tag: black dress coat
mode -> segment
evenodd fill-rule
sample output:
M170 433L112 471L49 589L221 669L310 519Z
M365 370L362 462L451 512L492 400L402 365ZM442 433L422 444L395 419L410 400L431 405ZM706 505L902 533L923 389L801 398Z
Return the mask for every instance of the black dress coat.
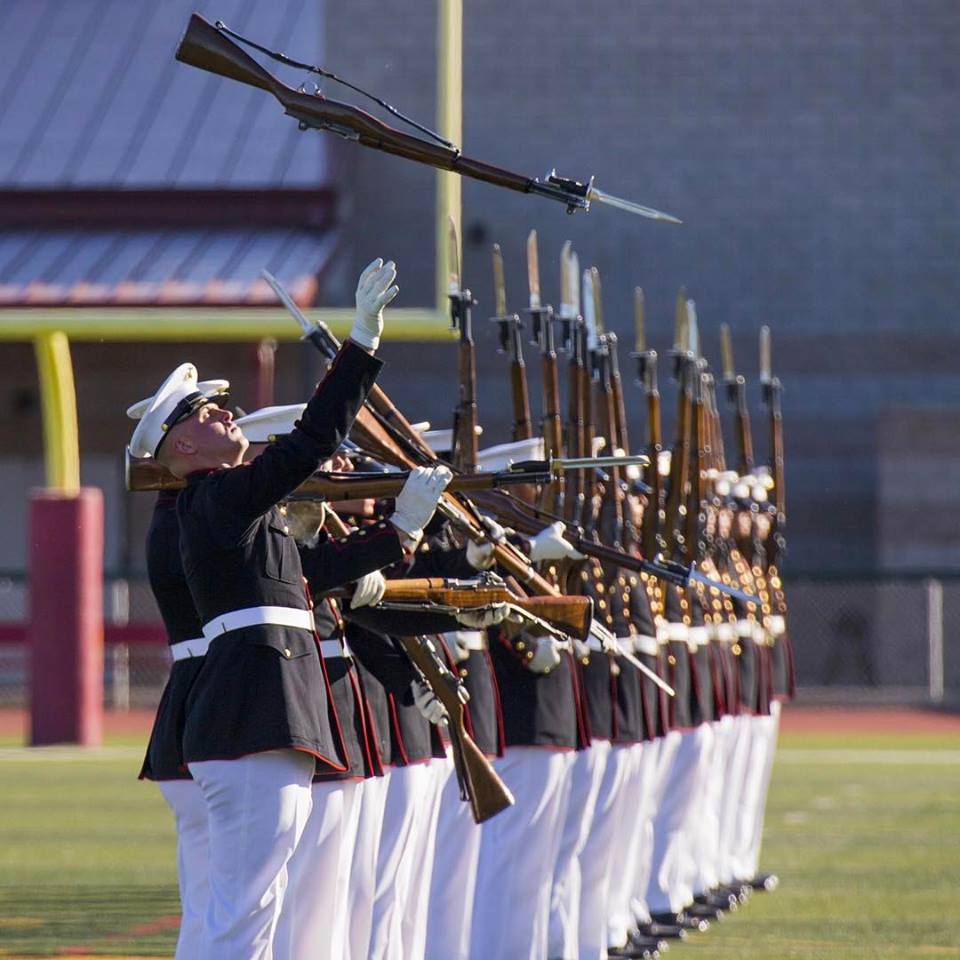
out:
M177 500L182 562L197 610L204 624L235 610L265 606L310 609L298 549L276 504L303 482L341 444L383 363L348 341L315 392L293 432L279 439L248 464L191 476ZM187 699L183 749L186 762L236 758L256 752L292 748L307 752L332 771L343 772L349 767L331 698L327 675L313 630L269 624L246 627L214 638Z
M179 527L176 510L177 492L164 490L158 495L147 537L146 554L149 581L171 645L183 641L199 639L202 635L202 624L196 611L182 567L179 546ZM202 665L203 656L173 661L169 678L161 696L140 774L141 778L155 780L192 779L184 762L181 743L185 719L186 700Z

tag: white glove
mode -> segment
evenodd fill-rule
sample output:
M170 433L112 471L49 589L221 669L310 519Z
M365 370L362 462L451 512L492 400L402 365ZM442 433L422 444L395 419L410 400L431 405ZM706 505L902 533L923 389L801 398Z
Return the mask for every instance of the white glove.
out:
M421 715L430 723L437 724L446 719L448 715L446 710L425 680L417 679L411 682L411 690L414 703Z
M530 558L533 563L543 560L584 559L584 556L563 538L564 524L560 520L543 529L540 533L530 538Z
M507 531L500 524L488 517L481 516L481 521L486 529L489 541L482 544L475 544L472 540L467 540L466 555L467 562L476 570L485 570L491 568L495 561L493 555L494 547L498 544L505 542Z
M474 629L481 629L498 624L507 618L510 611L508 604L504 602L499 602L486 607L473 610L461 610L456 615L457 622L466 627Z
M534 641L536 648L533 656L526 664L530 671L540 674L545 674L561 663L561 656L559 650L559 643L555 637L547 635L538 638Z
M386 589L386 580L380 571L374 571L359 578L355 583L355 588L350 601L350 607L354 609L365 606L374 606L381 601Z
M356 312L350 336L355 342L371 350L377 350L383 326L383 310L395 297L400 289L394 283L396 276L396 267L393 261L384 262L378 257L368 265L360 276L355 294Z
M467 630L447 632L441 634L454 661L459 663L468 659L471 651L469 640L472 633L476 633L476 631Z
M395 511L390 520L409 540L418 541L423 535L423 528L432 518L437 503L452 476L451 470L444 466L436 466L427 468L421 467L413 469L396 499Z

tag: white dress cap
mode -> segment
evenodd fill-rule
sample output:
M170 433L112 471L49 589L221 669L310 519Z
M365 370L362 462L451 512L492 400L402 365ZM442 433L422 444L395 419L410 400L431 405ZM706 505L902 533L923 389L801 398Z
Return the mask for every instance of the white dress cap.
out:
M505 469L515 462L530 460L544 460L546 455L543 437L533 437L527 439L500 444L480 450L478 454L478 469L485 471L496 471Z
M279 436L288 434L294 429L295 423L302 415L306 407L305 403L298 404L267 406L240 417L235 422L241 429L245 437L252 443L270 443Z
M199 402L223 391L229 383L224 380L198 382L196 367L190 363L182 363L167 377L153 396L145 400L139 401L128 408L127 415L138 421L129 445L131 455L142 458L155 456L157 449L170 427L197 408Z

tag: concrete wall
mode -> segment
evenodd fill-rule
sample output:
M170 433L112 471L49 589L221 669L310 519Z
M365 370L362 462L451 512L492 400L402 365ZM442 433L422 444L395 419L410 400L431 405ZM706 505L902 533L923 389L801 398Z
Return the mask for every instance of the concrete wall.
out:
M591 6L560 0L547 6L521 0L510 4L465 3L464 148L467 153L532 174L596 175L600 187L676 213L686 221L680 229L654 224L608 209L568 218L559 206L474 183L464 182L465 279L481 300L478 318L493 312L488 246L496 240L504 249L511 306L522 307L523 245L528 229L539 229L545 294L557 302L557 258L562 240L573 239L583 264L597 263L603 276L607 322L629 339L631 289L645 287L654 347L667 349L673 298L680 283L696 298L708 353L718 361L716 329L722 320L734 326L738 363L755 373L757 328L764 322L773 327L775 364L785 383L791 566L798 570L865 571L879 567L875 522L880 504L876 446L886 409L960 408L956 334L950 331L960 303L960 190L956 176L960 145L960 21L950 0L916 2L797 0L652 3L622 0ZM338 157L349 165L349 237L339 296L349 298L354 272L378 251L399 259L403 303L428 302L433 280L433 174L425 169L343 144ZM327 7L329 65L428 123L434 116L434 3L423 0L402 5L356 0ZM506 427L508 412L484 406L493 434ZM396 386L400 396L419 394L413 382Z

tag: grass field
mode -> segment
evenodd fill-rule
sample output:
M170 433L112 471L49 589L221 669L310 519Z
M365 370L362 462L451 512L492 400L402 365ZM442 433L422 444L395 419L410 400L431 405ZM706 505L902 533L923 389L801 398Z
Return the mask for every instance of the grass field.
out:
M670 958L733 960L845 960L849 958L960 958L960 739L951 732L889 735L784 732L768 805L763 866L780 874L781 887L773 894L760 894L714 929L671 948ZM136 780L142 737L112 737L103 751L0 749L0 957L169 957L176 936L177 910L172 823L156 788Z

